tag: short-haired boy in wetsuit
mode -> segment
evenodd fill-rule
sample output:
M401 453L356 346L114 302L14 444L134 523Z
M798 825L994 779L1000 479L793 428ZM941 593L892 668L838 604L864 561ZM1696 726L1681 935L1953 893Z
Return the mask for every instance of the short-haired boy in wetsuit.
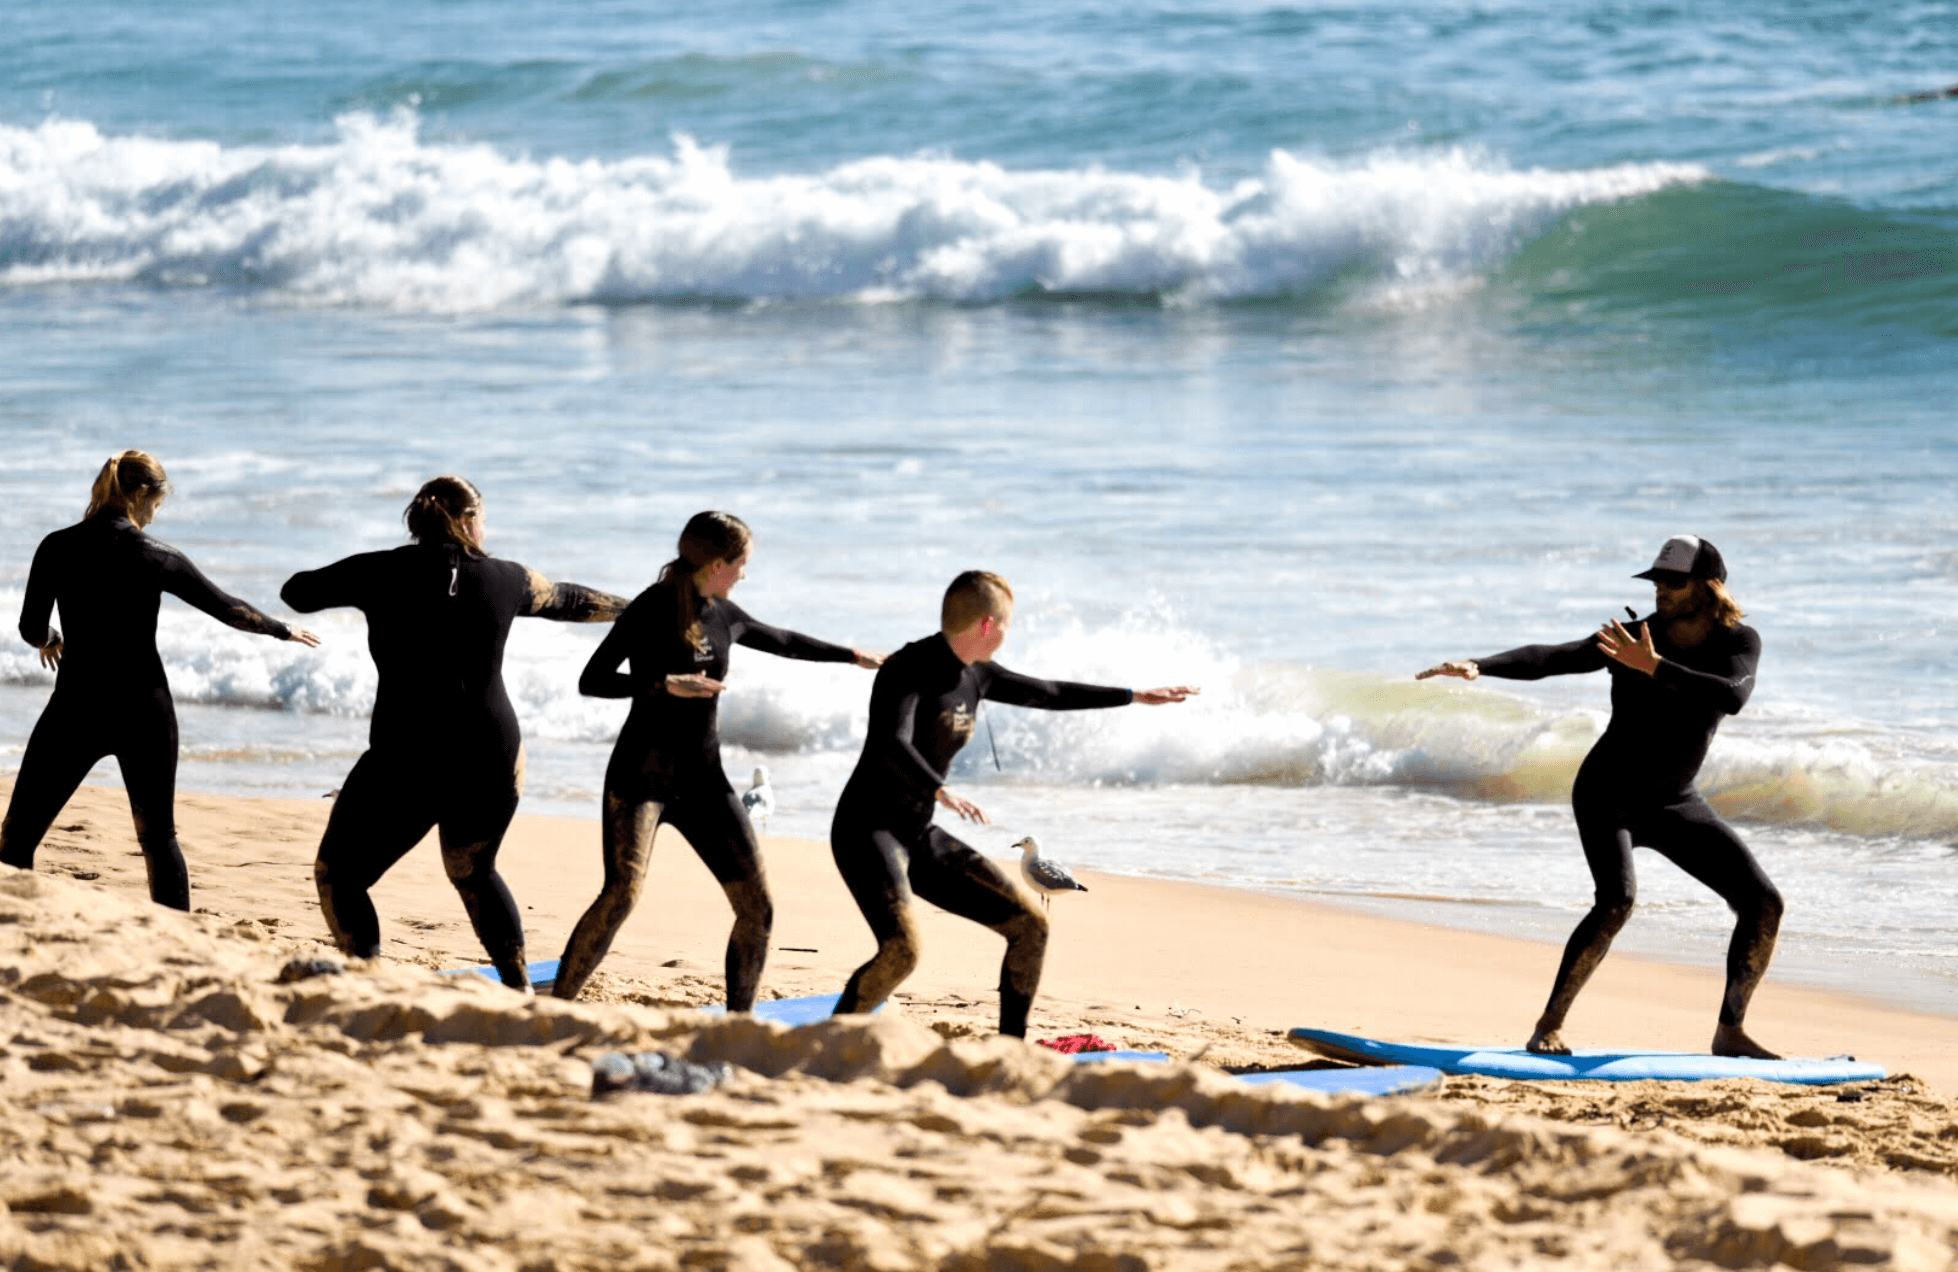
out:
M1023 1037L1043 967L1048 928L1046 918L1004 869L931 822L935 805L943 805L968 821L988 822L982 809L945 786L951 761L972 735L981 699L1054 711L1180 702L1199 691L1189 686L1137 690L1038 680L1008 670L991 661L1006 637L1014 609L1011 588L999 575L970 570L954 579L943 599L941 631L905 646L886 660L874 681L865 746L833 816L832 857L879 943L875 955L852 975L836 1007L837 1014L868 1012L882 1004L916 967L920 947L913 896L998 931L1007 941L1001 972L1001 1034Z

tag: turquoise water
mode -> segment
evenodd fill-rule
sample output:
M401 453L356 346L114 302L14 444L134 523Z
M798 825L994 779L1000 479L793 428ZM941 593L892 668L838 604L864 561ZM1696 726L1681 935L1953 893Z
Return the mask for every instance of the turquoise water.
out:
M1791 898L1781 974L1953 1010L1958 693L1952 686L1958 322L1958 99L1908 99L1958 82L1958 4L1751 3L1708 14L1658 7L1206 5L741 5L674 15L642 6L342 1L287 14L259 4L77 3L18 16L0 62L0 604L14 606L38 536L78 515L91 473L126 444L159 452L178 490L156 528L229 586L269 606L290 571L400 540L399 509L427 475L460 470L487 492L494 549L552 573L630 593L650 579L689 512L727 506L761 536L742 600L761 617L886 648L929 630L944 580L971 564L1003 570L1022 595L1008 665L1081 678L1205 684L1191 708L1061 719L994 711L1000 767L979 747L956 775L1000 821L974 841L994 852L1030 831L1072 863L1327 895L1492 929L1560 937L1589 894L1562 797L1605 704L1602 678L1458 690L1410 682L1430 662L1580 634L1650 594L1630 577L1677 531L1715 539L1767 648L1757 697L1716 742L1705 779ZM185 715L186 787L289 795L333 788L360 748L373 684L356 618L324 615L321 652L246 640L173 608L162 640ZM741 657L725 708L731 771L769 763L783 798L775 830L818 836L860 741L864 676ZM592 632L523 627L510 667L532 754L532 809L588 814L619 712L574 692ZM1629 944L1716 962L1722 908L1653 858ZM0 651L0 764L17 755L48 686L28 648Z

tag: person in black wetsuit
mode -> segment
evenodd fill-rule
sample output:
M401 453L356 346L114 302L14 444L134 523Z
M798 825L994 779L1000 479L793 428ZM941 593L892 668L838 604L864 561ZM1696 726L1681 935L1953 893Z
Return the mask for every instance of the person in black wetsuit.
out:
M0 834L0 863L32 870L35 853L55 817L98 760L114 754L122 772L154 902L188 910L190 885L174 825L174 790L179 738L172 697L155 641L160 599L166 591L236 629L316 647L314 634L289 627L214 586L182 553L144 533L170 490L162 464L144 451L127 450L109 460L97 476L83 521L43 538L32 561L20 622L21 635L57 673L56 688L30 737ZM67 637L49 623L57 605Z
M1611 676L1612 713L1607 728L1580 766L1571 798L1581 842L1595 883L1596 900L1567 943L1550 997L1527 1046L1534 1053L1569 1054L1560 1033L1573 1002L1630 916L1635 900L1634 846L1652 847L1722 897L1737 916L1727 958L1725 991L1711 1050L1716 1055L1776 1058L1744 1032L1744 1013L1772 958L1783 908L1782 898L1740 838L1715 813L1693 784L1722 717L1740 712L1753 690L1762 642L1726 589L1725 562L1712 543L1690 535L1668 539L1651 568L1636 576L1654 582L1657 609L1632 631L1614 618L1595 635L1564 645L1522 647L1486 658L1444 663L1416 675L1524 679L1607 670Z
M640 895L657 827L664 822L678 829L724 889L736 915L724 961L728 1010L751 1010L765 962L774 914L755 832L721 765L716 709L735 644L791 659L878 667L883 658L760 623L727 597L744 575L753 540L746 523L727 513L708 511L690 518L679 539L676 557L663 568L657 581L634 600L590 660L579 683L586 696L632 699L632 707L607 765L602 826L604 881L601 892L576 925L561 959L553 994L574 999L604 957Z
M339 791L317 854L315 879L327 924L342 951L365 959L379 955L381 928L368 890L429 832L437 827L445 869L503 984L528 991L522 924L516 904L494 865L522 793L524 761L520 729L500 672L512 621L526 615L568 622L609 622L624 608L624 599L580 585L552 582L534 571L485 553L482 497L470 482L447 475L427 482L403 514L414 543L349 557L318 570L293 575L281 591L286 604L303 613L344 606L362 610L379 678L368 746Z
M1055 711L1180 702L1199 691L1188 686L1140 690L1038 680L1008 670L991 661L1006 637L1014 602L1009 584L996 574L969 570L955 579L944 596L941 631L909 644L886 660L873 685L866 742L833 816L832 856L877 941L877 952L851 976L835 1009L838 1014L873 1012L915 968L920 949L913 895L999 932L1007 943L1000 974L1001 1034L1023 1038L1041 975L1048 932L1047 918L1001 867L931 822L936 803L973 822L989 821L981 808L945 787L951 761L973 733L981 699Z

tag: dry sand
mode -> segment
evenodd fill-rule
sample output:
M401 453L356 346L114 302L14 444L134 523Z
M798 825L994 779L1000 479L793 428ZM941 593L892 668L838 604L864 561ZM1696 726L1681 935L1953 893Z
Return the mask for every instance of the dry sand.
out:
M10 1113L0 1134L0 1266L11 1268L965 1268L1953 1267L1958 1217L1958 1023L1768 982L1749 1023L1763 1040L1804 1055L1855 1051L1898 1076L1845 1091L1747 1083L1525 1084L1454 1078L1422 1097L1354 1099L1242 1087L1223 1070L1312 1064L1281 1037L1294 1024L1448 1042L1521 1038L1557 957L1553 947L1372 918L1239 891L1087 874L1090 893L1056 900L1053 949L1032 1036L1088 1031L1184 1059L1170 1066L1083 1067L991 1033L999 943L990 933L929 910L923 964L887 1016L790 1030L683 1009L716 998L729 913L711 879L680 840L663 836L646 897L582 1004L522 998L488 982L434 974L481 958L431 844L415 852L377 890L389 956L338 975L278 983L289 958L327 954L309 873L326 803L182 796L179 808L197 915L149 906L121 792L88 789L59 818L33 876L0 868L0 1073ZM778 919L765 996L834 992L870 943L820 844L768 842ZM1568 1032L1581 1043L1704 1047L1720 988L1716 973L1614 957L1580 1004ZM596 823L522 817L502 857L540 959L551 956L598 885ZM729 1085L704 1095L590 1097L590 1059L607 1048L656 1049L739 1065Z

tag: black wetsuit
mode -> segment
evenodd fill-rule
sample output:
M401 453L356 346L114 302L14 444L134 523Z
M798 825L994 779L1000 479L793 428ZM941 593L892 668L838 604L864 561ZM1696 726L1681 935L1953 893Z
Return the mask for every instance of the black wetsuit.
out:
M1758 980L1758 969L1742 966L1765 928L1770 945L1782 911L1781 897L1740 838L1723 822L1700 794L1694 783L1721 720L1742 710L1753 690L1762 641L1752 627L1714 628L1699 645L1680 647L1670 642L1666 624L1654 616L1645 620L1662 661L1650 677L1605 657L1593 635L1565 645L1527 646L1476 661L1482 675L1521 681L1606 670L1611 674L1612 717L1581 766L1573 785L1572 808L1596 890L1595 906L1572 937L1565 963L1621 928L1635 901L1634 847L1652 847L1722 897L1738 916L1729 956L1729 989ZM1737 1026L1746 1006L1731 991L1722 1006L1721 1023Z
M22 638L39 649L54 637L50 613L57 604L66 630L55 690L30 737L0 837L0 862L31 869L36 850L57 814L97 761L111 754L119 761L155 902L188 910L189 881L174 827L174 786L179 740L173 703L155 637L161 595L167 591L237 630L287 639L291 629L214 586L180 551L144 534L122 512L110 509L45 537L34 556L19 624Z
M631 698L632 705L607 765L603 832L605 880L600 893L575 928L562 957L553 994L574 998L605 955L639 895L657 825L667 823L679 830L728 893L737 915L725 960L730 1010L750 1010L765 960L773 916L754 830L721 765L717 697L681 698L663 688L666 676L702 673L714 680L725 679L733 646L741 645L786 658L819 662L855 662L854 650L756 621L729 598L708 600L699 615L701 645L692 644L680 633L676 586L662 581L636 597L588 663L579 681L582 694L604 698ZM629 674L617 669L629 660Z
M882 1003L913 968L919 950L909 902L913 895L1007 935L1008 947L1001 973L1001 1033L1022 1037L1044 959L1046 921L1009 877L993 862L932 822L936 793L945 784L952 759L972 736L981 700L1055 711L1117 707L1134 701L1130 689L1032 679L989 662L962 663L941 633L906 645L883 664L873 685L866 742L832 820L832 853L841 874L879 942L879 952L852 976L838 1005L838 1013L870 1011Z
M552 582L514 562L469 553L448 543L431 543L357 555L289 579L281 592L286 603L301 613L342 606L362 609L379 678L367 752L358 760L335 800L314 872L325 916L342 950L359 957L374 957L380 950L379 920L368 893L373 884L433 828L438 828L445 867L491 960L509 985L525 985L523 935L517 906L495 867L495 857L522 794L523 758L519 725L500 673L511 623L522 615L577 622L609 621L624 604L616 597L574 584Z

